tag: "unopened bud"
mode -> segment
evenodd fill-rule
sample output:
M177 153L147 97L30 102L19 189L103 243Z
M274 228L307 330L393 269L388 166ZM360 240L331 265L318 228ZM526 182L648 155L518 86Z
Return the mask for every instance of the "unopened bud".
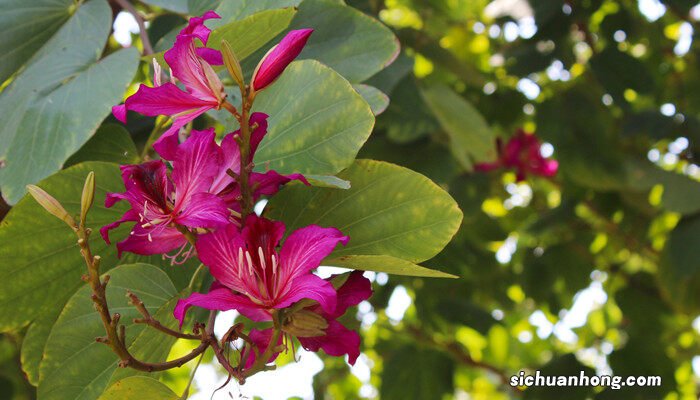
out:
M57 200L42 189L34 185L27 185L26 187L29 193L46 211L65 222L70 227L75 230L77 226L73 218Z
M292 61L300 54L313 30L313 29L292 30L274 47L263 57L253 73L252 82L252 91L258 91L263 89L275 81Z
M239 87L244 88L245 84L243 75L239 60L237 58L230 45L226 40L222 40L221 46L224 63L230 75L237 83Z
M87 214L94 201L95 187L95 183L94 172L90 171L86 178L83 189L81 199L81 205L80 220L81 228L85 226Z
M325 330L328 326L328 321L320 315L311 311L306 310L302 310L296 312L289 317L286 322L283 329L287 332L297 337L316 337L325 335Z

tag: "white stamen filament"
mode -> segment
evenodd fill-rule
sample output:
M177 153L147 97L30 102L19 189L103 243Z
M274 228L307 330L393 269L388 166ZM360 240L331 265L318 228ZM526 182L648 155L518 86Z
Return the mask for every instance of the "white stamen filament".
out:
M246 250L245 254L248 265L250 275L253 275L253 271L254 271L252 259L250 254L249 251Z
M240 279L242 271L242 270L244 266L244 262L243 249L241 248L239 248L238 257L238 276Z
M259 245L258 250L258 254L261 264L263 271L267 270L266 269L266 266L264 254L262 249Z
M277 260L275 255L274 254L271 256L272 262L272 270L273 276L277 274Z

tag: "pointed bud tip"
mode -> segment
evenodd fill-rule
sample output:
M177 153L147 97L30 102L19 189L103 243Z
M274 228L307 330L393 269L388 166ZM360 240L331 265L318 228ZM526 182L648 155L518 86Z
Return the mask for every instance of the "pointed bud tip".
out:
M258 91L263 89L275 81L292 61L301 53L309 37L314 31L310 28L293 30L286 34L285 37L264 56L256 68L253 74L252 83L253 90Z
M76 227L76 223L70 215L60 203L52 196L42 189L35 185L27 185L26 188L29 194L49 213L62 220L74 230Z

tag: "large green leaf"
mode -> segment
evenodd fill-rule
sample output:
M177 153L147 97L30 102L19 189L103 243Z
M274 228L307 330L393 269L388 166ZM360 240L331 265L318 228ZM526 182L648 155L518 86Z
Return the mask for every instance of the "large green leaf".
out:
M181 398L164 384L155 379L143 376L132 376L118 381L108 388L99 398L99 400L139 400L143 399L154 400L177 400Z
M25 192L25 185L39 180L60 169L66 159L83 145L94 133L102 121L110 112L111 106L119 102L126 87L134 75L138 62L137 50L132 48L118 51L102 60L98 59L110 32L112 15L110 8L104 0L93 0L83 4L53 38L40 49L29 64L0 95L0 120L4 122L0 128L0 159L4 165L0 170L0 189L4 198L11 204L16 203Z
M269 215L287 223L288 232L312 224L336 227L351 238L346 247L339 246L328 259L353 255L388 255L415 263L432 258L447 244L459 228L462 217L462 213L450 195L427 178L411 170L388 163L370 160L360 160L339 174L339 178L350 181L352 186L347 190L320 188L310 188L300 185L289 185L269 201L268 208Z
M0 44L0 84L8 78L31 58L60 28L69 18L74 9L74 0L37 0L29 2L25 0L1 0L0 5L0 30L4 33L4 37Z
M370 134L374 123L374 117L368 105L346 80L333 70L313 59L292 63L276 83L264 90L256 97L254 109L270 115L268 134L262 142L255 157L256 164L260 167L274 169L282 173L298 172L322 175L336 173L351 164L357 153Z
M479 112L468 102L448 87L441 85L434 85L422 91L423 97L443 128L450 137L450 148L456 158L465 169L472 170L472 163L493 160L495 156L495 138L489 126Z
M140 158L135 145L129 133L122 125L112 124L103 124L97 131L93 137L89 140L74 154L66 161L65 166L71 166L86 161L102 161L111 162L119 164L133 164L138 162Z
M105 335L100 315L95 311L89 286L85 285L72 296L51 330L40 369L39 399L97 399L113 379L138 374L136 370L118 369L118 358L107 345L95 341L95 337ZM126 340L131 353L138 358L152 362L159 362L165 359L175 339L149 327L133 323L133 319L140 316L136 308L129 304L126 295L127 289L137 294L152 315L171 328L176 326L177 322L171 315L178 293L166 274L156 267L146 264L131 264L117 267L108 273L111 277L106 293L112 313L121 313L121 324L126 325Z
M230 21L243 19L256 13L266 10L277 9L289 7L297 7L302 0L238 0L236 1L223 1L215 11L222 17L222 22L212 21L215 23L209 26L217 26Z
M395 275L442 278L457 278L457 276L443 272L423 267L402 259L394 257L382 255L352 255L348 256L342 256L325 261L325 264L336 266L362 270L382 272Z
M700 308L700 298L697 294L700 290L700 258L698 258L698 249L700 245L700 216L682 218L670 235L665 247L659 268L662 286L670 299L682 309L692 313L697 313Z
M390 30L380 22L359 11L340 2L332 0L305 0L300 4L298 12L291 24L290 29L314 28L314 32L300 55L300 59L316 59L329 66L352 82L362 82L393 62L398 55L400 48L398 40Z

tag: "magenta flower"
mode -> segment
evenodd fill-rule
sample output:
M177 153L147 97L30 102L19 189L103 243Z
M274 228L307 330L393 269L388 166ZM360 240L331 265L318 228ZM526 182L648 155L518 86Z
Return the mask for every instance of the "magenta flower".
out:
M540 150L541 144L537 137L533 134L527 133L520 128L504 147L500 139L497 139L497 148L499 157L497 161L490 163L482 163L474 165L477 171L489 171L501 168L508 168L516 170L516 178L518 182L524 180L527 174L549 177L555 176L558 169L558 161L543 157Z
M211 191L217 194L225 200L229 208L240 213L239 199L241 195L241 191L237 181L226 172L230 169L235 174L240 174L240 150L235 138L240 135L240 129L224 137L221 143L221 148L223 155L223 166L214 180ZM298 180L309 186L308 181L300 174L282 175L273 170L262 173L253 172L249 174L250 179L249 183L253 188L253 201L258 200L262 195L270 196L275 194L281 186L293 180ZM257 148L267 132L267 114L256 112L251 115L249 123L252 128L250 143L250 151L248 163L252 163Z
M250 319L257 321L271 320L271 310L285 308L302 299L314 299L323 311L330 314L336 311L336 292L332 284L311 273L327 255L331 253L338 243L347 244L348 238L335 228L324 228L313 225L295 231L288 237L278 252L277 247L284 234L285 228L283 223L269 220L252 214L246 220L243 230L231 224L214 232L200 236L195 244L200 259L209 269L218 284L206 294L194 293L187 298L179 300L173 313L182 325L187 309L192 306L221 311L235 309Z
M350 330L337 321L346 311L349 307L354 306L367 299L372 295L371 282L363 276L362 271L353 271L337 291L337 300L335 310L328 312L322 309L318 304L308 307L296 312L290 316L288 322L282 327L285 333L296 337L306 350L316 352L322 349L327 354L333 356L341 356L347 354L349 363L353 366L359 355L360 337L358 333ZM261 330L251 330L250 337L261 352L267 347L272 337L272 329ZM256 358L251 352L248 356L246 367L250 367ZM266 362L271 362L277 357L276 353ZM280 338L278 345L282 343L282 338ZM330 277L330 281L336 277Z
M178 35L173 47L165 53L164 57L172 71L172 76L181 82L187 91L181 90L173 81L160 85L160 74L157 67L154 81L155 87L140 85L138 91L127 99L123 105L114 106L112 110L115 117L125 123L127 110L135 111L147 116L168 115L173 119L172 126L152 145L160 155L168 160L173 158L178 142L178 131L186 124L210 109L219 109L225 98L224 87L210 65L221 65L223 62L221 53L207 47L196 47L194 39L198 39L206 46L211 31L203 24L207 19L220 18L214 11L208 11L203 16L191 18L188 25Z
M230 212L225 201L212 192L212 184L221 171L224 157L221 150L214 141L215 134L213 128L205 131L193 131L188 139L177 147L174 156L172 173L168 176L167 166L160 160L147 162L142 164L121 166L122 176L126 190L124 193L107 193L105 207L112 207L117 201L125 200L132 206L119 220L101 228L100 232L105 241L109 244L109 231L128 221L136 222L129 236L117 245L119 256L123 250L144 255L166 253L185 245L187 241L183 234L178 230L178 226L213 229L225 225L229 222Z
M253 74L252 83L252 90L257 91L262 90L276 80L293 60L300 54L313 30L313 29L292 30L274 47L265 55L256 68Z

